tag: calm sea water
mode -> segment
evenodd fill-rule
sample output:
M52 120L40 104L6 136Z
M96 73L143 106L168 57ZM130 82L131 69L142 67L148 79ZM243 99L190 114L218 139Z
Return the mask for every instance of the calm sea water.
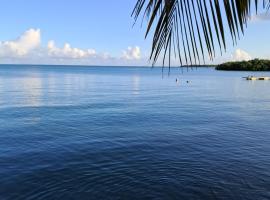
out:
M180 69L172 70L171 75L162 77L161 69L114 67L39 66L2 66L0 68L0 200L75 199L224 199L261 199L270 199L270 81L246 81L240 77L248 75L270 75L269 73L225 72L204 68L182 73ZM181 81L176 84L176 77Z

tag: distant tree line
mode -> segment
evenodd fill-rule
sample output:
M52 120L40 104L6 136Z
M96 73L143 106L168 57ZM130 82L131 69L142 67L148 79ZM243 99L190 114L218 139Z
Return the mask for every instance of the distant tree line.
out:
M270 60L253 59L255 60L246 61L232 62L228 62L221 64L217 66L216 67L217 70L224 70L241 71L270 71Z

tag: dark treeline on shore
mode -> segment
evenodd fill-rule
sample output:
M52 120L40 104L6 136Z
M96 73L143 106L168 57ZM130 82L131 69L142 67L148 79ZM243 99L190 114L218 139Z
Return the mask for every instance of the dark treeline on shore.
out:
M216 67L217 70L223 70L240 71L270 71L270 60L256 59L248 61L230 62L224 63L217 66Z

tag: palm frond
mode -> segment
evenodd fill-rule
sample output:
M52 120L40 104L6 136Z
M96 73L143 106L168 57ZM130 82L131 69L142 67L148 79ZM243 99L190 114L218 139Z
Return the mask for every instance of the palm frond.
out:
M143 20L147 20L147 24L145 37L149 36L151 31L153 31L152 46L150 58L154 66L157 62L159 57L163 53L163 67L167 57L170 68L172 50L174 53L175 57L179 60L180 66L200 64L201 61L205 62L205 57L208 55L211 61L215 56L218 48L221 54L226 50L227 46L226 35L225 31L229 30L233 44L235 45L246 27L253 5L250 3L254 2L256 13L259 5L266 9L270 9L270 0L253 1L251 0L137 0L137 2L132 13L136 23L136 21L143 12Z

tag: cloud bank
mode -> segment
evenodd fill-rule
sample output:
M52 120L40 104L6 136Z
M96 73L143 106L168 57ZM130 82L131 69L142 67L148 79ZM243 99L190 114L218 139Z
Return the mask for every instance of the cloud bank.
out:
M233 53L232 58L233 61L247 61L252 59L251 55L247 52L243 50L239 49L235 49L237 50Z
M40 47L41 41L41 37L40 30L38 29L29 29L19 37L17 39L10 41L8 41L0 42L0 57L10 57L14 58L18 57L25 56L33 50L39 47Z
M260 13L256 15L257 14L255 14L250 17L250 21L253 22L268 21L270 21L270 13L268 12L264 12L266 13Z
M38 64L73 64L96 65L146 65L146 59L143 59L141 55L141 49L137 46L131 46L121 52L123 53L118 56L112 56L108 53L104 52L98 53L95 49L91 48L87 49L82 49L75 47L68 43L65 43L63 47L57 46L55 40L50 40L46 45L42 45L41 40L42 37L40 29L29 29L16 39L8 41L0 41L0 63L16 63L29 64L33 63Z
M84 49L73 47L70 43L65 43L62 47L57 45L53 39L44 44L43 46L41 41L42 37L40 29L29 29L16 39L7 41L0 41L0 63L21 64L52 64L75 65L134 65L141 66L152 65L148 61L148 55L142 57L142 53L140 47L136 46L132 46L128 47L121 52L118 56L112 56L108 53L104 52L97 52L94 48ZM247 52L241 49L237 49L234 53L216 59L215 63L219 63L229 61L236 61L249 60L253 57ZM178 66L178 61L173 62L174 66Z
M59 48L55 46L55 42L52 40L50 41L49 41L47 46L48 54L51 57L56 58L60 58L77 59L86 58L94 56L97 54L95 50L93 49L89 49L85 50L77 48L73 48L69 43L65 43L63 48Z
M132 59L139 60L141 57L141 52L139 47L137 46L133 47L128 47L128 49L123 51L122 56L123 59L130 60L134 60Z

